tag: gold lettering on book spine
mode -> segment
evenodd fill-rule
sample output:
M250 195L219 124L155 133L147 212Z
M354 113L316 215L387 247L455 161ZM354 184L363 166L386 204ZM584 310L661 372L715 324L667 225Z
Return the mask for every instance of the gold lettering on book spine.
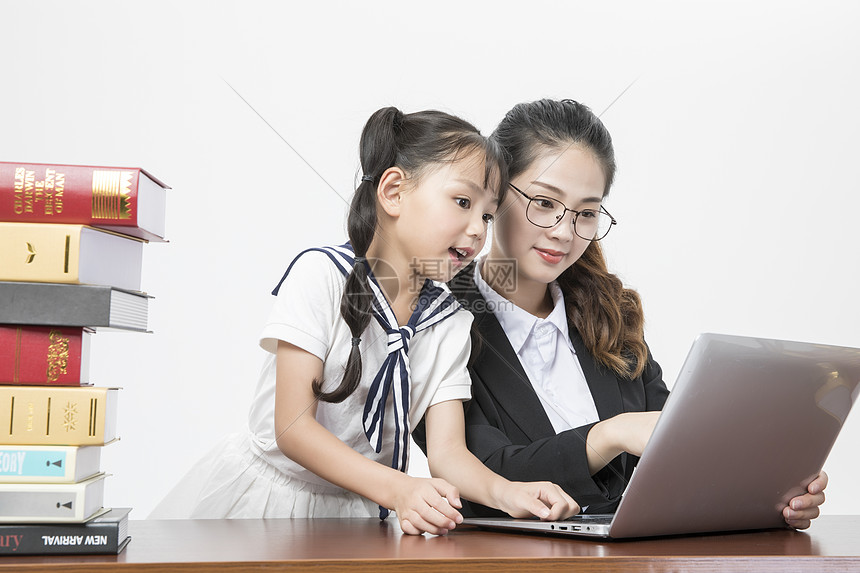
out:
M25 169L22 167L15 169L13 193L13 197L14 211L15 215L22 215L24 212L24 193Z
M23 194L23 213L30 214L34 213L34 201L35 179L35 171L31 170L25 170Z
M70 349L70 339L59 332L55 330L51 330L49 336L50 343L47 354L47 370L46 374L48 382L56 382L60 376L66 374L69 359Z
M98 399L92 397L90 400L89 427L88 430L88 434L91 438L96 436L97 417L98 415Z
M65 173L56 172L54 176L54 205L53 209L56 214L62 214L63 209Z
M77 403L68 401L64 409L63 422L63 426L66 432L76 431L78 413L77 408Z
M97 219L104 219L113 220L128 219L132 218L131 193L131 187L134 171L118 171L94 170L92 186L92 218Z

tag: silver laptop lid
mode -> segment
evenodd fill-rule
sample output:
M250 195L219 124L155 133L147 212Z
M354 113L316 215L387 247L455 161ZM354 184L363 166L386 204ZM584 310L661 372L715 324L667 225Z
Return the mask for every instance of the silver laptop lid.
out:
M807 484L818 475L860 389L860 349L728 335L702 334L696 339L609 530L612 538L779 527L785 526L781 511L789 499L804 492Z

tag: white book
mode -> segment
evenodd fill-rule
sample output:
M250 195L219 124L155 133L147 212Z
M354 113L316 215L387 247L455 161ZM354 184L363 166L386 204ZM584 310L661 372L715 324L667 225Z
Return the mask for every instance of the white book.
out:
M99 473L101 446L76 446L0 445L0 483L72 483L82 481Z
M70 484L20 483L0 483L0 523L51 523L55 522L76 523L84 522L99 512L103 506L105 473L101 473L84 481Z

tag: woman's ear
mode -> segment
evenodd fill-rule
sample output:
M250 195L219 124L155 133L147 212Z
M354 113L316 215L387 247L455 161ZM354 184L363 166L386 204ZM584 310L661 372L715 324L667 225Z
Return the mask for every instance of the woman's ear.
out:
M406 174L398 167L391 167L384 171L380 178L380 181L377 187L377 200L384 211L390 216L395 217L399 216L402 196L405 191Z

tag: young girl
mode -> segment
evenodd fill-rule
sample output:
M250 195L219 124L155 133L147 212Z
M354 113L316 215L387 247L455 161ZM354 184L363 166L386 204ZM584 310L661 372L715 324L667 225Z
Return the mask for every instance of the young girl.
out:
M619 279L608 271L598 242L617 222L601 204L611 186L616 168L610 134L590 109L572 100L543 100L514 106L490 137L504 149L509 164L510 188L497 213L490 255L459 275L450 285L460 301L473 312L482 347L472 361L473 399L466 412L467 447L491 469L512 480L548 479L559 484L591 513L614 511L668 396L659 365L652 358L643 337L643 312L637 292L623 287ZM824 498L827 476L823 473L808 486L808 493L792 499L783 512L789 526L808 527Z
M497 476L469 453L465 445L462 401L471 397L468 370L470 314L461 310L443 284L480 252L506 180L499 149L467 122L440 112L428 111L405 115L394 108L383 108L372 116L362 132L360 150L363 174L349 210L347 245L305 251L293 261L277 288L275 305L260 342L268 353L250 414L250 436L218 447L217 462L196 471L208 476L188 516L193 517L315 517L387 515L389 509L395 510L404 533L445 533L461 521L459 495L517 516L561 518L580 509L559 487L549 483L514 483ZM420 479L406 475L410 424L426 415L428 459L434 479ZM178 494L170 494L161 507L177 502ZM158 508L151 517L164 516Z

